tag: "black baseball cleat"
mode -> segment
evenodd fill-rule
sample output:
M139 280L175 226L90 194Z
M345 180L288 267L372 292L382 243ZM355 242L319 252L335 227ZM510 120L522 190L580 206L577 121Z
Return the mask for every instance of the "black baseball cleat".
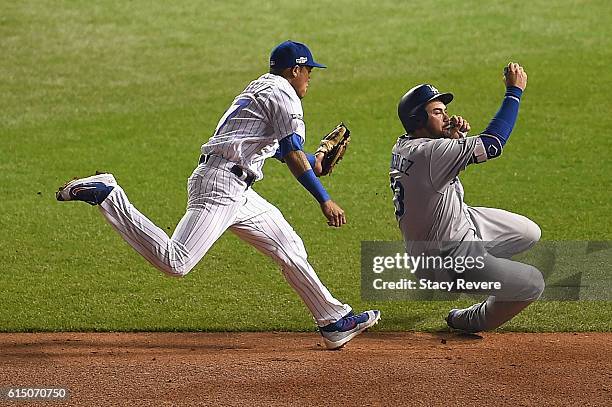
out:
M112 174L103 173L94 175L89 177L77 179L67 182L64 186L60 187L56 193L56 199L59 201L70 201L75 200L87 202L91 205L98 205L102 203L114 188L117 184L115 179Z

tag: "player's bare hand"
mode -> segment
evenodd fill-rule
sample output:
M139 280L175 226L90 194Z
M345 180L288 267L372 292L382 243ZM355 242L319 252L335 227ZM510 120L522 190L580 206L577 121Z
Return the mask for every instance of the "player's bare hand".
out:
M447 125L446 130L448 133L448 137L452 139L457 139L465 137L466 133L468 133L471 128L469 122L460 116L453 115L450 118Z
M332 200L329 200L321 204L321 209L328 221L328 226L340 227L346 223L346 219L345 214L343 209Z
M524 70L524 68L517 63L510 62L504 69L504 81L507 86L515 86L523 90L526 88L527 82L527 74Z

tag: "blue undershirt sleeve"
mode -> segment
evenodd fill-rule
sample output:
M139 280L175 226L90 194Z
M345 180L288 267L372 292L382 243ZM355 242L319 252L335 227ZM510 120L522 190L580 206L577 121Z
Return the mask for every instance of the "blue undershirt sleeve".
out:
M304 187L307 190L314 196L316 200L320 203L330 200L330 196L329 195L317 177L312 169L306 171L300 176L297 179Z
M297 177L297 180L301 183L303 187L311 193L319 203L323 203L331 198L317 177L312 169L311 169L304 172L301 176ZM292 151L303 151L303 146L301 137L294 133L280 140L279 147L275 153L274 158L284 162L284 158ZM309 161L311 167L314 167L315 163L315 158L313 154L304 153Z
M293 133L285 137L279 141L279 146L275 153L273 157L283 162L284 162L284 158L288 153L292 151L303 150L303 145L301 137L297 133Z
M273 157L274 158L284 163L284 157L291 151L303 150L303 146L302 141L300 136L294 133L293 134L282 139L279 143L279 147L276 151ZM315 158L313 154L308 153L304 152L311 166L314 167L315 163Z
M508 86L501 107L480 137L485 147L488 159L494 158L501 155L502 149L508 140L515 124L518 114L521 96L523 92L520 88L513 86Z
M285 157L290 151L294 151L301 150L305 154L310 166L314 168L315 163L315 159L314 154L311 154L304 151L304 146L302 143L302 138L294 133L286 137L279 142L279 146L276 151L272 157L283 163L285 162Z

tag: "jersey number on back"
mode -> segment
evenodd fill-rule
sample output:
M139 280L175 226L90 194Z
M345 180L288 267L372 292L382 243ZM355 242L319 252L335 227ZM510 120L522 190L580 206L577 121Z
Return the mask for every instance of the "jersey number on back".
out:
M216 136L220 131L227 123L231 119L237 115L240 111L250 104L251 99L246 98L244 99L238 99L226 112L221 118L217 127L215 131Z
M395 215L398 220L403 216L405 211L404 204L404 187L398 179L391 177L390 182L391 189L393 193L393 201L395 208Z

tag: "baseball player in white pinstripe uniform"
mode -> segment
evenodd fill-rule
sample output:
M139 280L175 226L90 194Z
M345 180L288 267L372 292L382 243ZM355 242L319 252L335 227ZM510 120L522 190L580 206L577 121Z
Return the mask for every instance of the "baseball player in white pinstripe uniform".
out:
M314 156L304 152L305 130L301 100L305 96L313 67L326 68L315 61L309 49L302 43L287 41L276 46L270 57L270 71L250 83L234 100L220 120L212 137L202 146L200 160L188 181L188 209L171 237L136 209L111 174L100 174L72 181L60 188L56 195L59 201L80 200L98 206L102 214L127 243L158 269L172 276L184 276L192 270L219 237L228 229L279 264L286 279L302 299L314 317L327 347L331 349L339 348L379 320L380 312L373 310L354 315L350 306L335 299L319 279L307 259L307 254L301 239L287 222L279 210L250 188L254 182L263 178L262 167L267 158L273 157L285 162L299 182L318 200L329 225L339 227L346 222L344 212L328 195L317 176L321 171L321 155Z

